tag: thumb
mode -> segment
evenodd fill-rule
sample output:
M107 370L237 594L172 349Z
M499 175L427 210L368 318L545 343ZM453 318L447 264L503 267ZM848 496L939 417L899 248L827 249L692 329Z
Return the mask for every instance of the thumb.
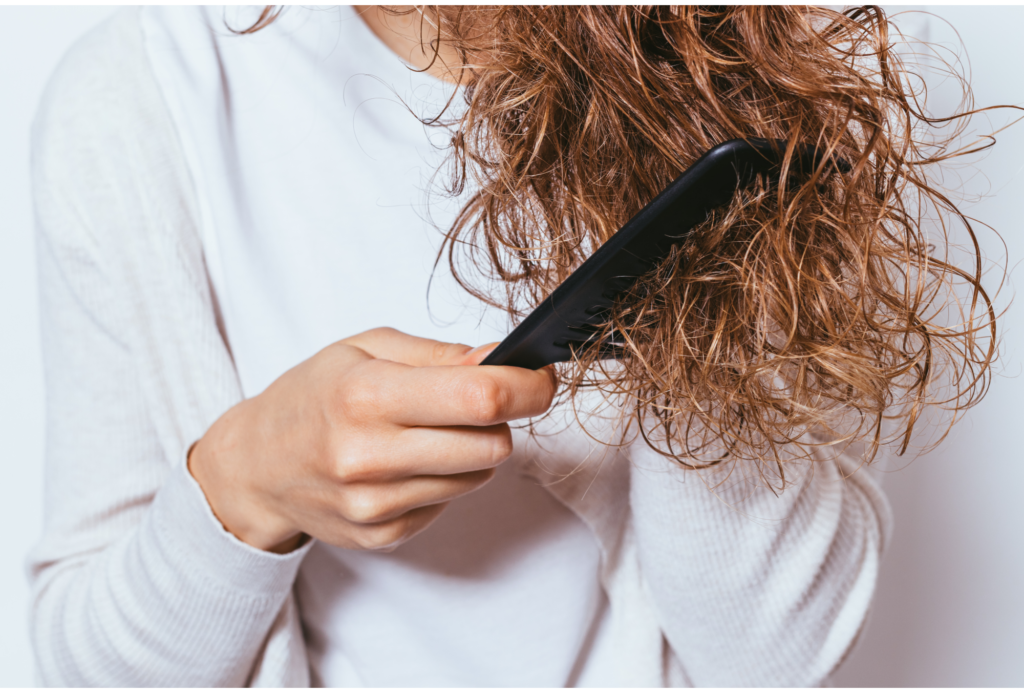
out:
M492 342L474 348L466 352L455 365L478 365L498 346L499 342Z
M484 358L487 352L475 353L482 351L482 346L475 350L466 345L449 343L413 336L391 328L384 327L370 330L342 340L341 343L361 349L374 358L388 360L417 367L447 365L474 365Z

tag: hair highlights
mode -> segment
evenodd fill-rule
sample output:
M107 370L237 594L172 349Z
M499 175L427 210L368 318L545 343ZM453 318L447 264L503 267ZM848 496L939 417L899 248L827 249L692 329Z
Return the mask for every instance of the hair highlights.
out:
M590 386L612 395L649 445L691 468L733 459L751 461L784 481L784 462L806 455L813 441L867 441L869 462L884 441L882 420L891 419L903 452L926 404L940 404L960 413L985 395L995 354L995 314L983 286L980 249L969 221L930 179L929 167L962 152L949 151L971 111L942 119L930 118L918 101L920 88L894 48L896 33L882 9L866 6L845 11L793 6L579 6L467 7L421 10L424 45L453 48L461 63L449 66L463 83L466 109L444 124L452 129L451 192L470 196L447 237L446 256L465 289L520 316L540 301L613 233L710 147L731 138L756 137L811 144L852 164L849 174L825 167L803 179L786 164L780 182L744 191L693 233L615 305L604 329L629 345L621 362L599 361L596 348L579 354L559 371L568 397ZM970 240L965 264L948 256L948 224L963 226ZM466 262L485 273L488 287L467 281Z
M599 361L596 348L585 351L560 372L570 396L588 385L619 396L646 442L684 465L695 467L730 459L768 463L784 479L781 463L806 453L810 432L831 441L867 440L871 460L883 438L883 418L894 419L903 452L925 404L942 403L959 412L977 402L986 390L995 348L995 315L982 283L979 248L969 222L928 177L927 166L950 156L946 147L962 130L926 140L927 126L943 124L921 112L910 75L894 49L891 23L880 8L838 11L789 6L691 7L551 7L438 9L434 28L464 56L467 110L455 124L452 157L457 191L473 176L475 191L448 235L448 256L456 273L464 261L485 269L504 291L500 301L512 313L537 304L594 250L706 150L731 138L758 137L813 144L852 163L849 175L825 168L802 180L786 166L780 184L744 192L695 232L615 306L605 328L629 344L621 362ZM961 223L971 238L970 264L964 268L946 257L946 221ZM466 288L486 301L498 297L467 282Z

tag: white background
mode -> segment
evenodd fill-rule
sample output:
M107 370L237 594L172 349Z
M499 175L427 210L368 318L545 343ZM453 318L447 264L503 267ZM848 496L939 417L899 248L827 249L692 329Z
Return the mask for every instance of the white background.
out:
M1003 357L989 395L937 450L888 475L886 485L897 519L896 533L886 558L871 619L860 643L838 674L836 684L853 686L1024 686L1024 439L1024 309L1019 300L1004 314L1002 335ZM70 44L112 10L88 7L0 7L0 444L3 481L0 485L0 523L5 539L0 561L0 687L33 684L31 651L28 642L28 596L23 559L41 529L43 409L28 167L28 128L46 79ZM931 10L952 23L967 49L976 101L980 105L1007 103L1024 105L1024 8L944 7ZM998 147L964 175L967 196L985 196L966 205L968 213L1002 232L1006 251L989 232L982 235L987 255L1019 264L1024 257L1024 127L1023 123L1000 135ZM953 45L957 35L948 27L934 21L930 40ZM998 302L1005 309L1022 270L1017 268ZM931 105L936 112L943 110L941 98Z

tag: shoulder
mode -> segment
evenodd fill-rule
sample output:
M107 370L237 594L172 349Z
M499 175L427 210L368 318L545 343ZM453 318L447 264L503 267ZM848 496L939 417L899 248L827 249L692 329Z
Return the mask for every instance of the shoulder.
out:
M123 8L85 35L67 52L52 75L41 99L32 127L32 174L39 233L56 247L71 246L99 253L103 245L109 250L122 245L127 236L140 233L146 219L174 210L173 218L191 217L194 205L191 179L181 152L177 134L147 56L141 22L145 8Z
M186 54L196 49L198 42L212 43L212 33L207 12L198 7L123 7L78 40L66 53L51 76L36 115L34 130L56 126L97 124L101 122L123 124L124 118L118 119L118 115L136 115L147 107L158 110L163 108L150 54L155 43L159 50L172 50Z
M206 15L202 8L171 8L127 7L118 10L76 42L64 56L51 76L37 110L32 129L33 163L55 177L63 173L80 177L80 165L96 166L141 149L144 141L158 145L146 148L151 155L158 148L166 152L176 148L177 134L154 69L150 44L158 43L163 50L170 48L186 55L194 47L195 37L210 33Z
M133 122L133 112L147 105L154 106L147 98L153 95L152 75L145 57L140 28L138 8L123 8L77 41L64 56L50 78L39 106L33 126L34 150L48 151L46 145L54 140L65 145L75 142L89 144L105 132L112 133Z

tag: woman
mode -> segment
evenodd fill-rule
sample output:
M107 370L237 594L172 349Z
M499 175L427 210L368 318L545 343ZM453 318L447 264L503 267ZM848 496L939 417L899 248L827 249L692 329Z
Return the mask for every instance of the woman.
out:
M991 355L971 340L989 318L984 309L953 336L923 318L935 287L894 278L902 268L946 281L956 270L932 261L899 186L929 191L913 171L899 115L911 112L904 95L880 14L779 8L719 11L558 8L493 11L294 10L248 22L209 8L125 9L75 47L54 76L36 122L34 158L48 407L47 525L32 558L34 641L42 680L57 685L816 685L838 666L863 626L890 522L885 500L863 466L875 456L883 411L910 429L934 376L930 356L961 350L985 373ZM635 288L609 323L635 338L619 367L586 354L559 372L474 365L505 332L511 315L529 308L709 145L751 135L813 141L854 163L848 180L819 170L814 179L742 196ZM452 199L431 193L450 138ZM863 56L881 58L874 82ZM530 432L508 424L533 417Z

